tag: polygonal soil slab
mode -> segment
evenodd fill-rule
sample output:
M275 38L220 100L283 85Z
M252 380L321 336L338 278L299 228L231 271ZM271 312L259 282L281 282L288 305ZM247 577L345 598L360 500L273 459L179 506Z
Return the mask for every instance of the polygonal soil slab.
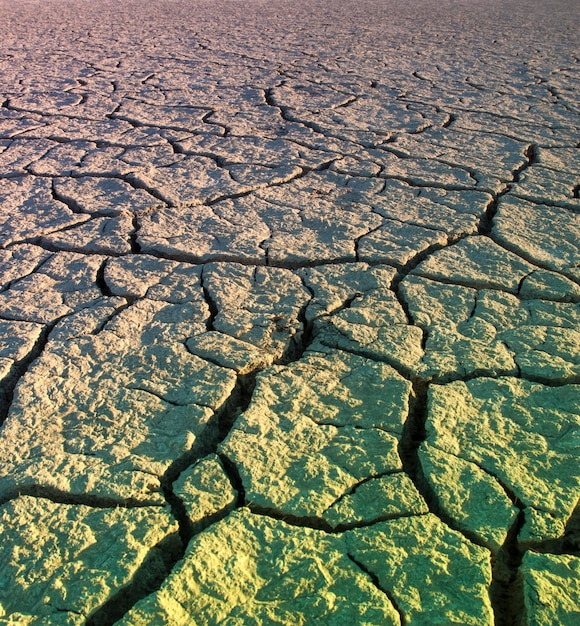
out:
M431 387L426 428L427 442L445 453L456 456L484 471L479 473L480 479L500 487L515 503L525 506L526 520L518 538L523 542L559 537L572 513L580 495L580 473L577 461L579 450L576 441L580 430L579 387L575 385L552 387L513 378L487 379L482 378L464 382L454 382L447 385L435 385ZM478 515L484 525L485 507L501 507L490 515L495 516L505 509L505 500L495 498L483 503ZM440 476L432 481L443 502L446 498L445 489L437 489ZM443 466L438 470L436 465L430 464L434 473L450 471Z
M289 623L304 626L310 624L358 624L365 626L400 624L399 615L386 595L376 588L371 578L349 559L340 538L313 529L290 526L282 522L254 515L243 508L197 536L190 544L183 560L167 579L158 591L138 603L120 622L123 626L136 626L145 622L186 626L194 622L202 626L216 625L221 623L266 625L276 623Z
M171 551L171 534L176 544L177 525L166 508L154 507L101 509L78 504L58 504L45 499L23 496L0 506L0 528L2 536L0 547L0 566L2 581L0 589L0 622L17 624L84 624L88 616L130 582L139 568L143 567L145 577L152 579L163 575L165 569L163 552Z
M401 290L415 324L426 331L424 366L423 375L445 380L453 377L470 375L517 375L518 371L534 379L576 382L580 375L580 356L576 348L580 339L580 305L574 302L552 302L553 297L563 298L574 293L574 284L561 275L539 271L532 274L523 281L519 296L499 291L447 284L414 275L406 277L401 284Z
M569 555L557 555L529 552L524 555L521 570L523 580L526 617L530 625L555 624L563 626L575 626L580 619L580 557Z
M214 520L219 515L223 516L235 506L236 494L220 460L217 456L212 454L202 459L182 472L172 486L173 492L182 502L190 524L192 528L197 528L202 524L206 525L208 520Z
M438 506L455 527L460 529L493 551L497 551L504 543L512 527L518 516L519 510L512 502L505 490L495 479L477 465L422 442L419 451L419 457L424 477L436 499Z
M59 230L66 227L86 221L89 216L75 214L64 204L54 199L51 192L51 183L49 179L37 177L13 178L11 179L0 179L0 244L3 246L26 239Z
M526 259L548 269L555 270L563 270L570 266L576 266L580 260L580 215L572 210L527 202L518 198L503 198L499 204L492 231L492 235L497 242Z
M20 488L90 493L103 497L163 502L158 479L172 461L186 453L203 433L215 410L226 401L236 382L236 373L203 360L187 352L185 341L205 328L208 312L196 271L189 271L188 284L196 286L181 304L146 298L125 309L118 298L111 298L64 320L54 329L41 355L17 386L10 413L3 427L4 444L2 454L5 471L0 481L5 494ZM150 294L164 295L161 287Z
M81 177L79 178L67 178L55 180L54 185L55 194L64 202L75 207L77 211L92 215L117 216L125 212L136 214L142 214L161 202L144 190L132 188L129 184L116 178L90 177Z
M376 577L380 589L385 590L393 600L401 616L401 622L411 624L457 624L479 626L490 626L495 622L489 597L489 585L491 581L490 553L486 549L471 543L459 533L450 529L432 514L399 518L379 523L369 527L348 531L343 535L349 555L356 563Z
M0 292L0 305L3 317L45 324L53 323L59 319L96 304L101 300L102 295L96 284L97 275L102 261L99 257L78 254L70 252L47 255L34 270L14 277L8 288ZM6 264L5 269L9 274L18 267L22 256L17 254Z
M358 483L380 475L402 469L398 446L408 411L408 399L412 385L387 365L338 351L322 350L308 352L298 361L286 367L278 366L266 369L259 376L250 406L238 420L220 449L238 468L248 501L260 506L294 515L319 516Z
M520 281L537 268L512 252L502 248L486 237L468 237L451 246L435 252L415 268L412 273L443 282L478 288L487 288L504 290L511 293L517 293Z
M333 314L322 318L315 324L315 334L320 343L330 347L363 355L368 358L386 362L410 375L419 373L423 368L421 361L424 354L423 347L423 330L417 326L412 325L396 295L387 284L379 284L377 288L357 293Z

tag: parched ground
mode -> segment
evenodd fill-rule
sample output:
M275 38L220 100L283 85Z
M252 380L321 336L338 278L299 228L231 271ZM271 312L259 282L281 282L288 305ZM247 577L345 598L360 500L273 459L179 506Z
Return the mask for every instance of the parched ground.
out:
M580 212L578 5L572 0L505 2L501 0L160 1L0 1L0 625L413 625L577 625L580 620Z

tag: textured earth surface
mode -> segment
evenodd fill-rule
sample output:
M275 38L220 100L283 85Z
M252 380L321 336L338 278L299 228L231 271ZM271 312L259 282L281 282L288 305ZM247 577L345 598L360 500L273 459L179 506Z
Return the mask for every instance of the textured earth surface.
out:
M580 620L580 147L578 5L572 0L505 2L498 0L170 1L0 1L0 625L409 625L577 625Z

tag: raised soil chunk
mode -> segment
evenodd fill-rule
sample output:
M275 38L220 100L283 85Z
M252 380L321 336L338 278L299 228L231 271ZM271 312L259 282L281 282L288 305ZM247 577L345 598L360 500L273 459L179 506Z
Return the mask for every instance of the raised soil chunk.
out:
M580 175L577 165L577 154L573 154L573 150L569 150L570 159L560 171L538 165L529 168L520 175L517 184L513 186L513 195L530 200L536 204L541 203L549 206L554 205L566 208L576 212L580 209L580 200L575 192ZM538 207L543 209L548 207Z
M528 260L550 270L561 270L569 266L576 266L580 261L580 216L577 212L580 208L580 200L576 212L563 208L534 204L518 198L501 198L491 234L499 244Z
M252 190L252 185L244 185L237 182L230 176L228 170L217 166L212 159L202 156L192 156L179 159L184 155L176 155L175 163L154 167L149 167L145 172L136 172L135 177L138 186L145 188L156 197L160 197L168 204L173 206L198 205L227 195L246 192Z
M480 543L484 543L491 551L497 551L504 543L508 533L518 516L519 509L513 505L505 491L495 478L475 464L424 443L419 447L419 456L424 478L435 496L438 506L453 526L474 537Z
M538 380L576 382L580 376L580 356L577 349L580 339L580 305L576 302L561 302L530 297L553 293L556 288L565 287L570 281L560 275L541 271L541 275L525 289L527 298L499 291L446 284L414 275L408 276L401 284L401 291L413 320L426 334L423 376L444 380L469 375L516 375L520 371L528 377ZM566 300L566 290L557 293ZM530 282L537 272L529 276Z
M220 460L216 455L212 454L189 467L179 475L178 479L173 484L173 492L183 503L190 523L193 528L208 524L210 520L215 519L219 514L223 515L233 508L236 498L236 494Z
M163 207L142 218L137 240L143 252L167 255L192 262L202 262L214 260L244 261L258 263L264 263L267 251L261 245L271 234L268 227L250 206L239 206L241 201L226 200L211 206L201 205L185 207Z
M535 626L546 624L557 624L563 626L576 626L580 619L580 560L579 556L543 554L528 552L524 556L521 568L523 579L525 611L528 624Z
M534 272L524 279L521 285L520 292L520 296L526 298L541 298L560 301L569 301L576 302L580 301L580 285L574 282L567 277L555 272L539 269Z
M24 244L20 245L15 245L5 249L0 249L0 284L2 289L6 288L12 281L17 280L33 272L51 257L51 253L37 246L29 244Z
M207 113L205 109L192 106L180 107L172 107L130 100L123 103L114 114L114 119L128 120L138 126L142 125L154 127L155 129L164 128L181 129L187 131L198 131L209 132L210 128L203 120Z
M431 247L436 246L442 247L447 241L447 237L444 232L412 224L407 224L392 220L385 220L381 227L360 238L358 245L358 256L362 261L371 262L379 261L401 267Z
M77 210L91 215L112 216L118 216L127 212L140 215L148 212L154 206L162 203L142 189L134 189L128 183L115 178L87 177L67 178L54 180L54 192L65 202L74 206Z
M515 254L502 248L487 237L468 237L455 244L435 252L415 268L412 273L444 282L449 282L470 287L499 289L513 293L517 293L520 281L537 268Z
M221 366L235 370L239 374L243 375L265 367L273 363L276 355L267 353L248 342L242 341L227 334L215 331L210 331L189 338L186 343L188 350L193 354Z
M380 192L374 193L362 191L352 192L359 202L371 205L376 212L388 220L421 226L446 233L449 237L476 233L478 224L492 198L489 193L469 190L454 191L442 188L414 187L400 180L388 179Z
M247 499L257 505L294 515L319 516L339 498L359 482L380 474L401 469L398 447L407 413L411 385L388 365L337 351L326 350L322 352L308 352L298 361L286 367L274 366L259 374L250 406L240 417L220 449L237 467L244 485Z
M6 367L6 374L10 370L13 364L20 362L31 353L43 329L42 325L34 323L21 321L2 320L0 323L0 362L7 364L2 367L3 373Z
M401 304L393 291L383 284L375 288L356 295L348 301L348 306L340 308L335 314L321 319L315 324L315 333L318 341L326 346L363 355L368 358L386 362L398 369L410 374L416 374L424 368L421 362L423 355L423 330L411 324Z
M22 241L27 238L49 233L86 221L88 216L73 213L67 205L54 199L52 195L50 179L30 176L21 178L0 179L0 246L4 247L9 244Z
M131 253L130 235L133 231L132 219L129 214L124 214L117 217L101 217L92 219L78 226L44 236L40 241L51 249L66 250L88 254L101 254L122 255Z
M377 579L379 588L385 591L395 602L405 624L458 624L479 626L495 624L489 597L489 585L491 581L490 553L486 549L471 543L459 533L450 529L432 514L428 514L382 522L369 527L348 531L344 534L349 556Z
M61 322L40 356L29 369L16 388L11 409L3 428L4 443L0 455L4 470L0 482L0 491L10 494L26 485L78 494L93 494L103 498L162 503L160 477L173 461L188 453L200 438L204 441L213 414L227 400L235 385L235 373L189 353L183 343L205 327L208 312L199 283L199 275L190 273L190 280L198 285L189 302L176 303L144 299L127 308L99 307L93 318L84 311Z
M409 477L401 471L397 473L374 477L354 487L351 491L339 499L323 513L323 518L333 526L342 529L362 525L367 525L375 522L398 517L423 514L428 512L427 504Z
M230 135L225 137L214 135L192 135L179 143L180 149L187 154L193 154L197 152L210 152L219 159L224 161L229 170L232 164L251 164L278 168L282 166L291 164L299 166L305 166L320 165L327 160L328 156L317 151L311 150L293 143L282 138L268 139L257 136L234 136ZM261 99L261 93L256 99ZM252 108L257 108L254 102Z
M50 255L36 271L27 274L12 282L10 288L0 293L0 306L3 317L13 319L45 324L55 322L60 318L92 305L102 297L96 283L96 277L102 261L99 257L66 252Z
M166 507L110 508L94 508L83 505L59 504L46 499L21 496L0 507L0 567L2 582L0 589L0 622L15 624L85 624L88 616L130 582L138 569L142 568L143 580L159 578L165 570L163 552L176 542L177 524Z
M340 537L251 514L247 509L240 509L193 539L188 548L184 558L165 581L158 591L137 603L119 623L124 626L135 626L145 623L172 624L176 626L188 626L193 622L202 626L224 623L266 626L276 623L302 626L318 624L400 625L400 617L388 597L375 586L371 577L363 571L348 557L346 548Z
M361 205L350 205L342 206L323 197L312 197L304 201L305 205L297 209L290 209L286 206L268 206L263 220L267 221L272 231L272 235L267 243L268 251L268 258L275 262L291 265L303 264L317 260L326 261L355 261L357 244L360 239L382 223L382 219L367 206Z
M577 441L580 430L579 385L552 387L513 378L486 379L481 378L465 382L455 382L445 385L432 385L430 392L426 430L428 444L477 466L498 483L507 494L525 508L526 520L519 536L520 541L527 542L560 537L580 495L580 470L577 463L579 452ZM482 510L477 514L481 518L499 519L505 510L505 500L494 498L482 504ZM433 465L433 484L444 482L448 469L443 465ZM485 507L495 508L488 515L485 511Z
M443 128L432 126L419 135L408 134L399 136L395 142L387 147L405 155L466 166L467 162L478 182L478 186L499 192L498 183L510 182L513 177L513 172L522 166L526 161L524 154L525 145L508 137L485 132L450 133Z
M215 330L252 345L263 352L266 358L272 356L277 359L287 353L291 355L294 349L300 345L304 328L301 320L302 312L312 297L298 276L288 269L264 267L250 267L233 263L210 263L203 268L203 288L207 297L215 308L215 315L208 330Z
M366 203L357 202L357 197L345 188L345 178L325 170L325 172L312 172L283 186L272 186L255 193L259 201L250 197L241 199L239 210L243 215L251 207L265 224L272 230L269 239L262 244L268 251L269 260L291 266L317 261L352 262L357 258L357 241L383 224L383 219Z
M477 183L476 179L462 166L457 167L453 165L437 161L418 158L401 158L395 154L384 151L379 161L383 168L382 176L388 179L392 176L397 179L402 179L414 185L421 187L446 187L457 188L466 190L473 189Z
M103 278L107 288L111 294L128 298L141 298L147 295L150 288L158 292L162 286L166 287L163 295L158 293L155 299L161 299L172 302L176 302L195 298L200 299L201 294L199 277L201 272L199 268L147 255L139 255L109 259L104 265Z
M370 266L365 263L346 263L335 265L324 265L319 267L305 268L298 272L313 295L306 310L306 318L310 321L323 316L335 313L350 306L354 301L365 293L380 289L389 289L396 272L395 268L386 265Z
M24 176L27 172L27 168L34 162L50 151L56 143L44 138L26 141L0 141L0 166L3 177L9 177Z
M476 373L484 373L492 375L502 373L516 374L517 370L513 356L501 340L494 326L494 320L489 321L478 319L475 315L478 290L464 286L444 284L417 276L411 275L401 283L401 291L407 303L409 312L415 323L426 332L425 353L421 363L424 376L442 379ZM491 297L495 298L495 292L491 292ZM518 306L517 298L512 298Z

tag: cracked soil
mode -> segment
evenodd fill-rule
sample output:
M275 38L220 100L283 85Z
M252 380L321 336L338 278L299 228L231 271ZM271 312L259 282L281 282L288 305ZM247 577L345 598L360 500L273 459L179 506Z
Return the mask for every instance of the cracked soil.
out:
M505 2L498 0L366 0L347 2L159 0L0 2L0 625L412 625L578 625L580 618L580 223L579 11L572 0Z

